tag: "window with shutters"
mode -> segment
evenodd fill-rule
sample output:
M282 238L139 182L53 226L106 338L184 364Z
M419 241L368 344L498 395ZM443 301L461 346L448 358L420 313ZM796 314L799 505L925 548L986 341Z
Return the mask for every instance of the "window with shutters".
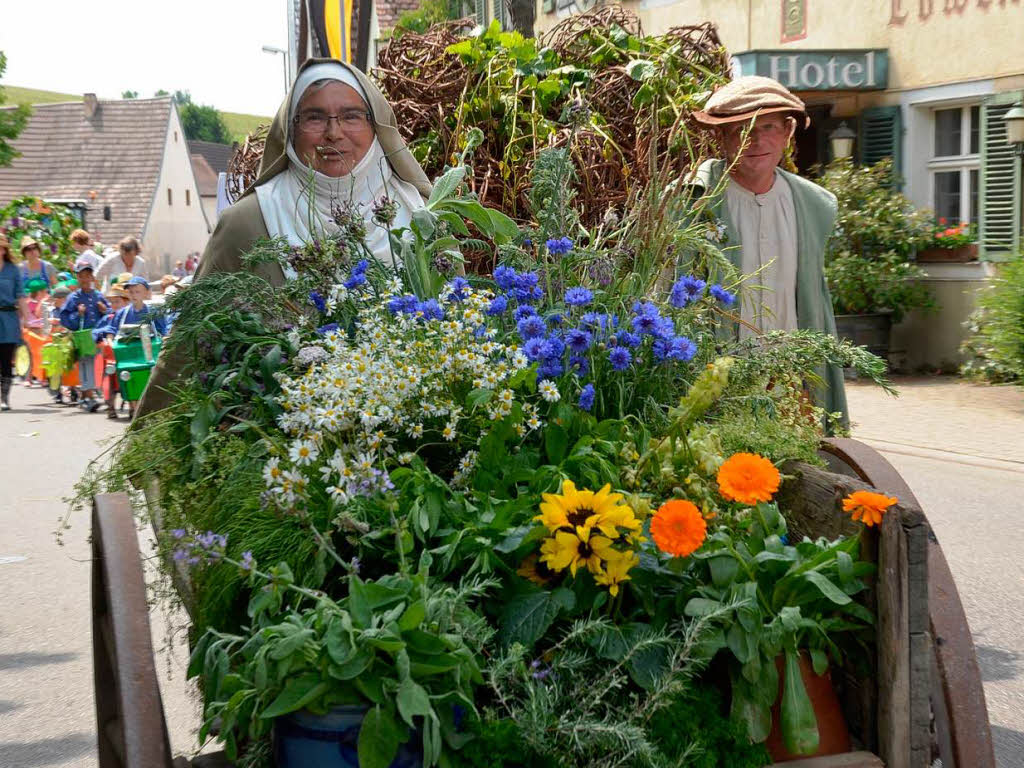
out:
M859 120L858 143L859 147L858 154L860 163L864 165L874 165L886 158L891 158L898 185L903 172L902 165L902 116L899 106L866 108L861 114Z
M928 164L931 206L939 223L957 224L966 222L977 224L979 215L978 204L978 191L980 180L981 105L964 105L932 110L934 131L931 158Z
M1021 160L1007 142L1003 116L1021 96L1018 91L989 96L981 106L979 137L980 160L979 165L979 253L984 257L996 257L1019 249L1021 237Z

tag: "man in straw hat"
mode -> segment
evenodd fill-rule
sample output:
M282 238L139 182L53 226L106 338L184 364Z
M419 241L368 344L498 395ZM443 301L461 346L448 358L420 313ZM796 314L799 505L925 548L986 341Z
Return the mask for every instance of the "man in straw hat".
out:
M835 321L824 273L824 253L837 216L836 198L822 187L778 167L799 121L810 124L802 101L774 79L750 75L732 81L711 95L702 111L693 113L696 120L717 133L724 158L705 161L696 171L692 182L700 201L721 224L727 244L726 253L741 275L756 275L747 281L761 289L753 295L741 296L739 338L773 330L809 329L836 335ZM841 412L843 424L848 421L842 370L834 366L819 371L825 386L812 388L815 401L830 413Z

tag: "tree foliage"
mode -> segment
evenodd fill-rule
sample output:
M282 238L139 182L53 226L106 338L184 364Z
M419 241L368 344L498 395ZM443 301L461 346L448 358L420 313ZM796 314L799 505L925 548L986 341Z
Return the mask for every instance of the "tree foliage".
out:
M31 112L29 105L17 105L14 109L0 110L0 167L9 166L14 159L20 155L9 142L17 138L25 127ZM4 53L0 50L0 80L2 80L7 61ZM0 86L0 106L4 103L6 99L4 91Z

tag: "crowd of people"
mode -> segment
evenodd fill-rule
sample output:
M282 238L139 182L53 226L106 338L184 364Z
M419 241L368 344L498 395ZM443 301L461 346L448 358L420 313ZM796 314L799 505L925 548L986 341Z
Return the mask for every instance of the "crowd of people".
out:
M148 333L160 338L167 333L170 318L155 305L185 285L199 263L191 254L187 261L178 261L174 272L153 282L138 239L125 236L115 249L98 254L92 236L81 228L71 233L70 240L76 255L72 270L64 271L42 259L40 243L26 235L17 247L0 234L0 410L10 410L18 346L28 345L30 364L24 376L24 387L48 387L56 404L76 405L89 412L98 412L105 404L107 418L118 419L118 387L116 382L102 382L113 356L113 341L124 326L146 326ZM67 371L40 370L39 350L46 344L62 344L68 355Z

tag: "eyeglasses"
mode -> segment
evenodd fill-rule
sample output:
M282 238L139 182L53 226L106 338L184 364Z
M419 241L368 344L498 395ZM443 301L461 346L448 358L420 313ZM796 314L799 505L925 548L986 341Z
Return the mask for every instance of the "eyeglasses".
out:
M331 120L337 120L342 131L349 133L357 133L366 129L372 123L372 116L368 111L357 109L342 110L337 116L318 111L309 111L298 114L294 120L295 127L301 132L309 134L322 134L327 130Z

